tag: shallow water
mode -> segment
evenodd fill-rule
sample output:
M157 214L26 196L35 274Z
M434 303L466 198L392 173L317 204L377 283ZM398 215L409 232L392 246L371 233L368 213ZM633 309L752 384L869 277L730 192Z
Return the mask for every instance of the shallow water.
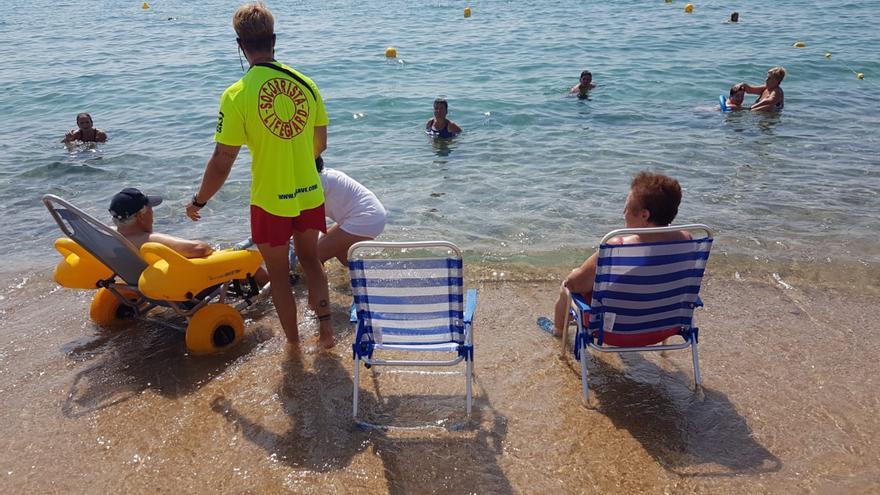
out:
M466 285L480 289L475 334L475 400L472 418L465 417L463 377L361 372L361 420L390 428L362 428L351 421L351 326L345 324L348 299L341 270L333 272L332 310L340 346L328 353L290 353L275 315L263 305L248 313L247 333L242 345L227 354L211 357L188 356L181 335L147 322L102 330L87 322L88 291L55 290L46 273L32 273L24 287L0 290L0 399L5 404L0 410L0 475L6 493L56 492L393 493L875 493L880 486L876 378L880 370L872 352L879 344L876 332L861 332L873 322L874 298L839 291L785 288L760 282L709 278L702 294L708 305L699 315L703 389L695 392L688 351L659 355L593 356L589 362L592 399L588 408L581 403L578 367L559 356L559 341L534 328L534 316L549 309L557 282L502 282L469 275ZM316 322L308 318L299 327L304 338L315 338Z
M278 22L278 57L313 77L324 94L331 119L327 164L344 170L377 192L391 214L384 239L446 238L486 260L578 259L607 231L619 227L629 176L644 168L659 170L679 178L686 189L679 222L704 222L717 229L721 249L774 262L826 260L877 265L880 197L877 79L880 69L877 51L877 11L868 4L798 0L767 8L763 2L740 2L741 24L725 24L730 8L713 2L698 5L694 14L684 15L680 5L662 3L488 2L475 5L472 19L464 19L458 6L444 2L389 2L367 6L346 1L274 5ZM137 5L105 4L87 9L78 4L39 1L8 12L0 26L0 73L0 110L14 118L14 128L0 137L0 209L8 242L17 247L1 255L16 265L46 266L56 231L38 200L44 192L56 193L106 220L108 199L124 185L135 185L169 198L157 211L157 228L218 243L235 242L247 235L248 154L243 156L200 224L188 222L181 206L197 186L210 151L218 94L241 74L229 19L230 6L221 2L159 2L144 12ZM768 66L785 65L786 109L779 115L719 114L712 108L718 95L740 79L760 83ZM88 110L112 140L96 150L68 153L57 141L82 110ZM435 144L420 131L438 94L450 99L450 116L467 130L452 143ZM562 96L584 68L592 69L597 86L587 102ZM386 61L382 50L396 45L400 58ZM42 27L25 37L15 34L36 24ZM807 42L805 50L790 47L795 39ZM866 73L859 81L850 69Z

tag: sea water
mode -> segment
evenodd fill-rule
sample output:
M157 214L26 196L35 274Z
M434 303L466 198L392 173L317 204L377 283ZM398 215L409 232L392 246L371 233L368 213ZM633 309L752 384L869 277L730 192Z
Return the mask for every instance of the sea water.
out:
M740 23L725 23L734 7L716 1L696 2L693 14L684 14L682 2L483 1L470 3L474 16L465 20L460 1L322 2L272 2L278 36L276 57L311 77L322 91L330 119L326 165L344 171L374 191L390 212L383 240L447 239L459 244L473 258L489 262L570 263L587 255L605 232L622 226L623 204L632 174L645 169L666 173L680 180L685 192L677 223L705 222L716 230L716 250L747 259L851 264L875 270L880 259L880 181L878 8L873 2L739 1ZM154 1L147 10L138 2L35 1L5 10L0 25L0 109L6 120L0 139L0 214L6 246L0 256L6 269L52 266L51 242L60 233L39 201L43 193L57 194L107 222L109 198L122 187L133 186L166 199L156 210L156 230L228 245L247 237L250 155L243 151L226 183L195 224L184 216L184 206L198 186L212 149L219 95L242 74L230 17L238 2ZM738 81L761 85L768 67L785 66L785 110L779 114L719 113L716 99ZM68 150L58 142L84 110L111 139L91 149ZM449 99L449 117L466 131L448 143L434 141L422 132L438 95ZM565 95L583 69L591 70L596 87L585 100ZM386 46L397 47L397 59L385 59Z

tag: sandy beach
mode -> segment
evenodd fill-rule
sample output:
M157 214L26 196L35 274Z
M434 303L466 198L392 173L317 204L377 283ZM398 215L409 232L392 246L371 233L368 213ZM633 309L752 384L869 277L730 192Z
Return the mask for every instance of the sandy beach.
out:
M840 288L801 287L761 275L735 278L719 271L709 274L701 294L707 306L698 315L704 389L694 393L689 352L591 357L593 402L586 408L581 400L579 376L573 360L559 358L560 342L535 328L535 316L548 313L561 274L552 272L539 281L500 281L488 271L470 270L468 286L480 289L476 326L476 394L474 415L465 418L463 377L361 373L362 419L395 427L388 429L357 428L350 419L352 376L350 350L354 326L345 324L347 303L344 273L339 269L332 276L334 316L340 343L331 353L289 352L270 304L251 311L244 344L227 355L206 358L186 355L181 335L151 324L136 324L116 330L99 330L86 318L90 292L57 289L48 270L19 274L0 300L0 438L0 475L6 493L279 493L855 493L876 493L880 488L876 349L880 343L873 317L877 295L857 295ZM300 324L306 339L316 331L313 319Z

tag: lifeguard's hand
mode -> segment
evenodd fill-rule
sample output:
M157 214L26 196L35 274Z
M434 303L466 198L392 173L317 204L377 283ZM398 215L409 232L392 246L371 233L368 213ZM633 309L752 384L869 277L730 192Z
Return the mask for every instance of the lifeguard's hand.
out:
M198 207L191 202L186 205L186 214L191 220L196 221L200 220L201 216L200 213L201 207Z

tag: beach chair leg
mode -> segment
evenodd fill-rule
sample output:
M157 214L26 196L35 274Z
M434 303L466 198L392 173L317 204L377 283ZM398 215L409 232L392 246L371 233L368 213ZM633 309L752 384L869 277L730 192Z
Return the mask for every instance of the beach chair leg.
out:
M701 376L700 371L697 344L696 339L692 338L691 342L693 361L694 369L695 387L701 386Z
M469 358L466 362L466 406L467 416L470 417L472 409L472 392L473 370L473 362Z
M581 369L582 381L582 385L584 400L587 405L589 404L588 374L587 363L588 353L588 349L586 346L582 346L580 353Z
M360 363L359 358L355 357L353 361L354 368L353 391L353 419L357 418L358 409L359 389L359 377Z
M572 303L571 297L571 293L566 288L566 295L568 303L568 307L565 314L564 321L561 338L561 357L565 358L566 352L566 348L568 341L569 336L568 329L571 315L572 311L571 307Z

